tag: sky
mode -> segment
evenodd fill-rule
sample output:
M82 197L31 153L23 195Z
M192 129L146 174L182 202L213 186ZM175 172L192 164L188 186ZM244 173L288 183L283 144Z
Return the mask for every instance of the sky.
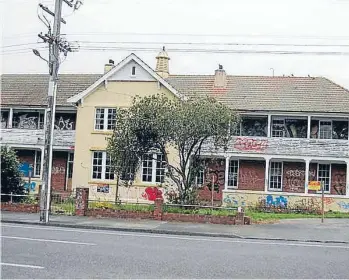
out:
M256 75L269 76L273 75L316 76L324 76L349 89L349 0L168 0L83 0L83 5L75 12L64 4L63 15L68 24L62 26L63 37L70 41L80 51L70 53L60 66L60 73L102 73L104 65L111 58L117 63L133 51L151 67L155 67L157 53L165 45L170 57L170 74L213 74L218 64L222 64L227 73L233 75ZM1 18L0 69L2 73L47 73L47 63L32 53L32 48L38 49L43 57L47 57L47 48L37 36L38 32L46 32L47 28L38 18L38 4L42 3L53 11L54 0L0 0ZM302 54L281 54L270 53L276 51L296 51Z

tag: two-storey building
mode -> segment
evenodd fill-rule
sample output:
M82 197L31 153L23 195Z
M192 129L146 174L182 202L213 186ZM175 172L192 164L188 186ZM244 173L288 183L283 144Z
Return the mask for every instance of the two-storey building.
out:
M47 104L48 82L49 76L42 74L5 74L1 76L1 145L6 145L11 147L16 150L21 164L21 170L23 174L25 183L25 188L32 192L38 192L39 187L42 183L43 157L44 145L44 130L46 118ZM76 119L76 108L66 101L68 98L87 87L92 83L99 78L100 75L60 75L58 86L57 105L54 132L53 153L52 186L54 192L68 192L72 190L72 179L75 141Z
M169 56L164 50L158 54L155 71L133 53L117 64L111 60L105 67L104 75L61 75L58 94L55 140L55 158L64 158L65 180L62 189L90 186L90 196L95 199L115 199L116 179L111 170L110 158L106 151L107 138L112 132L118 108L131 106L133 97L162 93L173 98L212 96L233 108L242 115L241 125L227 151L217 150L207 142L201 153L203 158L217 158L218 162L201 173L196 182L201 186L200 195L202 199L212 199L207 187L213 179L219 186L219 191L214 193L214 199L228 205L255 205L261 202L281 207L319 205L319 193L308 189L309 181L323 181L326 192L326 208L332 210L349 211L349 144L348 135L349 113L349 91L323 77L293 77L231 76L220 66L213 75L170 75L169 70ZM35 172L39 165L37 159L43 150L43 132L41 123L45 122L45 114L47 77L32 75L2 75L2 116L4 120L1 142L15 147L23 159L29 153ZM165 179L165 169L162 163L162 154L154 157L145 157L131 187L119 186L119 197L124 200L135 201L148 201L164 194L164 190L157 188ZM33 117L38 124L30 128L21 121ZM54 173L64 169L54 168ZM32 116L29 112L38 114Z

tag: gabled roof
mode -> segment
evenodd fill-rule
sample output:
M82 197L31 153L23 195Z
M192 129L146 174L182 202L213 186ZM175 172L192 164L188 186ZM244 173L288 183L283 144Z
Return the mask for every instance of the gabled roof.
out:
M156 72L137 56L133 53L132 53L106 73L86 89L83 91L68 99L68 102L72 103L76 103L86 97L91 93L102 83L112 76L118 71L131 61L135 61L138 64L160 83L176 96L181 99L185 98L185 96L178 92L176 89L160 76Z
M47 100L49 75L45 74L3 74L1 77L1 106L10 106L14 105L21 106L47 106ZM58 81L57 104L59 106L71 106L71 104L67 103L67 99L77 94L87 88L102 76L101 74L61 74Z
M216 98L220 101L237 110L260 111L318 112L339 113L345 113L349 114L349 91L346 89L323 77L279 77L257 76L233 76L227 75L227 87L224 89L214 87L214 75L171 75L167 80L170 84L180 92L189 97L212 96Z

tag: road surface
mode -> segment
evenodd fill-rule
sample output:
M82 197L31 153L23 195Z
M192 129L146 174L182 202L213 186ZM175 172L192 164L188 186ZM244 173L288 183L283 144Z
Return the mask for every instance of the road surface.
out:
M27 225L2 224L1 240L2 244L1 277L6 279L23 278L39 279L48 278L70 279L79 278L137 278L259 278L347 278L349 274L349 244L332 244L258 241L248 240L148 234L108 231L89 230L33 226Z

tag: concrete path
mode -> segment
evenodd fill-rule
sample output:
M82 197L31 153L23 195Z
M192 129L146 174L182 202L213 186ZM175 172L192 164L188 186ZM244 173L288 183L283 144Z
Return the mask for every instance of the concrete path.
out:
M219 237L250 239L275 240L317 242L340 243L349 243L349 219L326 219L323 225L320 219L304 219L282 220L279 223L273 224L251 225L239 226L191 223L171 222L148 220L137 220L115 219L85 217L67 216L51 216L49 226L91 229L98 229L153 233L200 236ZM39 225L39 214L16 213L1 211L1 223L14 223Z

